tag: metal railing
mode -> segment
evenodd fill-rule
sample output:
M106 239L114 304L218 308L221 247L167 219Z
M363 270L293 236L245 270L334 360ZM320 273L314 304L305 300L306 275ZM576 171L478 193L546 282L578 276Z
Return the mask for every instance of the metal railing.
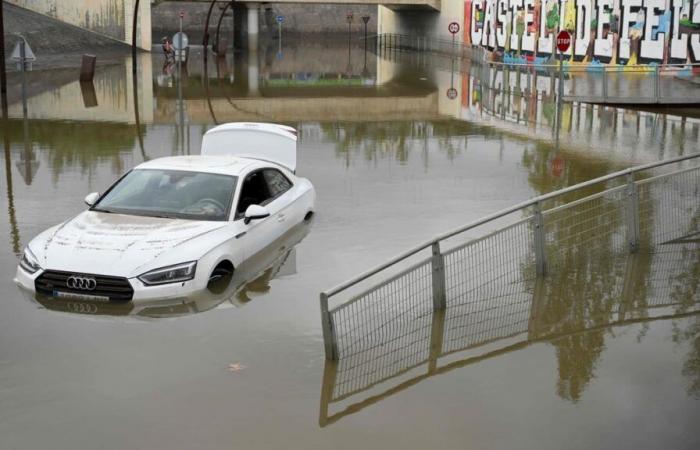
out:
M325 361L319 422L324 427L394 394L427 378L521 349L533 343L556 340L558 359L565 364L573 354L585 353L589 358L582 358L576 374L567 371L559 372L562 382L572 375L584 380L590 377L597 357L596 349L586 346L587 333L603 333L613 326L643 323L654 320L685 317L700 313L700 295L693 280L700 267L700 241L695 237L695 242L681 246L665 246L654 251L614 256L607 251L591 251L577 260L577 264L548 278L534 282L523 279L482 292L471 301L440 311L416 316L383 333L372 345L336 361ZM565 396L578 394L559 392Z
M432 310L444 310L450 305L463 304L476 293L497 290L518 280L528 280L546 276L548 272L564 269L582 253L597 248L620 252L637 252L643 235L645 244L654 245L700 230L700 165L641 179L635 179L639 174L700 157L700 152L626 169L530 199L443 234L402 253L386 262L320 294L320 306L326 359L336 360L372 346L380 334L402 323L405 317L429 316ZM454 239L468 237L466 233L480 227L491 228L489 234L446 249L445 244ZM363 281L384 275L384 280L363 292L355 293ZM399 267L429 249L430 253L408 268ZM504 226L501 222L515 214L521 216ZM336 300L341 293L354 294L344 300ZM330 308L329 299L337 301L336 306ZM393 270L400 273L388 275Z
M483 55L483 52L479 52L478 48L456 40L443 39L429 36L407 35L401 34L385 33L369 38L376 41L376 47L378 52L385 52L389 50L402 51L414 51L428 53L434 53L459 56L465 58L471 58L478 53Z

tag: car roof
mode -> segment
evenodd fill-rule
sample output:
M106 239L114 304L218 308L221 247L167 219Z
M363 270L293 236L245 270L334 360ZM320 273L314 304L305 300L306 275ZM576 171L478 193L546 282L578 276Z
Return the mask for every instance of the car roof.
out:
M213 156L191 155L189 156L178 156L158 158L143 163L135 167L135 169L148 169L177 170L220 174L238 176L252 166L262 166L261 161L240 157L221 155L223 156ZM277 166L273 164L268 164L271 166Z

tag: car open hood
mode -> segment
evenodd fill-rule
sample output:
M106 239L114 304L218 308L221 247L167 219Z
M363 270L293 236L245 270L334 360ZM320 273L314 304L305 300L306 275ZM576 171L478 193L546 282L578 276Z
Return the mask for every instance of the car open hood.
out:
M86 211L60 226L42 242L34 244L41 267L48 269L83 273L130 277L141 273L137 271L163 254L186 242L225 226L226 222L201 221L158 218ZM182 254L182 262L194 260L202 255Z

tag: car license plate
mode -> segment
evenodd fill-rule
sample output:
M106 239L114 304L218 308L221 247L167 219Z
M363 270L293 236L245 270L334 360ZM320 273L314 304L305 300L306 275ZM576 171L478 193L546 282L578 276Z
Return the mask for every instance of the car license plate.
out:
M65 292L54 290L52 295L55 297L82 300L100 301L107 302L109 301L109 297L105 296L99 296L95 295L83 294L69 292Z

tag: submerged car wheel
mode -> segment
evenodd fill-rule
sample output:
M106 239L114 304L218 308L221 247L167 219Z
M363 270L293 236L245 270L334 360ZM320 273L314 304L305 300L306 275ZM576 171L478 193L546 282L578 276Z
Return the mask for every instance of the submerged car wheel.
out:
M227 261L222 261L212 272L208 281L207 288L214 293L220 293L224 291L228 285L232 277L234 270L233 265Z

